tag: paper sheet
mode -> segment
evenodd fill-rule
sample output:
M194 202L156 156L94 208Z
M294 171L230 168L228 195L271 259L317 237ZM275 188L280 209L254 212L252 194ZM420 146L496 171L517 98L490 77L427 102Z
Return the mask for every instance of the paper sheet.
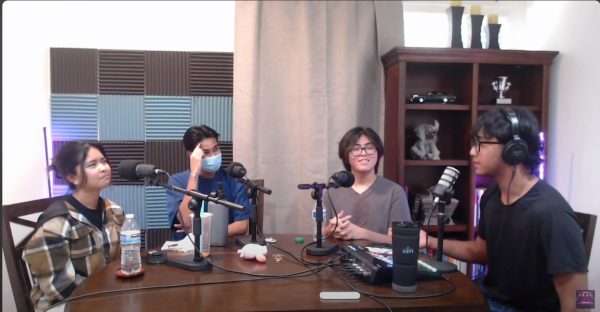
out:
M193 251L194 249L194 235L191 233L189 233L188 236L178 241L166 241L161 248L161 250L167 250L185 252Z

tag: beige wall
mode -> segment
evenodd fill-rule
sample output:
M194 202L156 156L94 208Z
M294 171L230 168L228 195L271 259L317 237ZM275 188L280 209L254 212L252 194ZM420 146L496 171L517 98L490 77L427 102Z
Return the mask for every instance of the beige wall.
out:
M529 1L527 9L526 26L529 49L546 50L555 50L560 51L553 66L550 98L548 172L547 180L568 200L574 210L600 215L600 205L596 196L598 189L597 181L600 176L600 140L598 136L600 132L600 109L598 93L600 84L600 41L595 33L600 29L600 4L596 1ZM595 239L589 264L589 288L600 292L600 223L595 230Z

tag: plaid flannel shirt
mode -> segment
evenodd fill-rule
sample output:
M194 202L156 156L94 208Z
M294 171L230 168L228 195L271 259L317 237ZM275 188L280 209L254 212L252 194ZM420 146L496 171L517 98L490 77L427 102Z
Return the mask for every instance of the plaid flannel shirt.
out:
M34 284L31 291L32 302L36 310L44 310L54 304L67 298L84 279L119 256L120 249L119 238L121 225L124 221L124 214L122 208L109 200L104 199L103 232L94 226L67 201L63 201L52 204L45 213L55 205L60 206L53 211L64 211L60 215L53 217L38 225L33 235L26 245L22 257L28 263L34 279ZM43 219L43 213L38 221Z

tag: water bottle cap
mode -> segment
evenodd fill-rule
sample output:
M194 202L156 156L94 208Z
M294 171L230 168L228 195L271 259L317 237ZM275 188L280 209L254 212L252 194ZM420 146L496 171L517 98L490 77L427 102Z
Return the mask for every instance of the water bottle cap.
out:
M129 219L133 219L134 218L134 214L130 213L128 214L126 214L126 218Z

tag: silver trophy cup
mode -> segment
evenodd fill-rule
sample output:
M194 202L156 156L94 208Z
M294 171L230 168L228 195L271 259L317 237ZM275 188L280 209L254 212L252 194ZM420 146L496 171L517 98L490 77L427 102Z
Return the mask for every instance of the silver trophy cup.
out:
M511 84L508 80L508 76L499 76L496 80L491 83L492 86L494 91L498 93L498 96L496 100L496 104L511 104L511 99L509 98L504 97L504 93L508 91L510 88Z

